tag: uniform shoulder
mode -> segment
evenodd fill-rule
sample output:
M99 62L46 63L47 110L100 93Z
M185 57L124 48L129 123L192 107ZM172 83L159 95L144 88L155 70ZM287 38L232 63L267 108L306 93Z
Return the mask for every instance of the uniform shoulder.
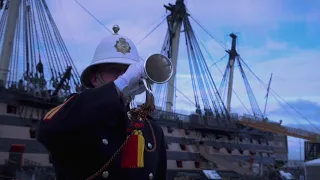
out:
M71 94L67 96L64 100L64 102L65 102L70 99L70 98L78 95L78 93L71 93Z

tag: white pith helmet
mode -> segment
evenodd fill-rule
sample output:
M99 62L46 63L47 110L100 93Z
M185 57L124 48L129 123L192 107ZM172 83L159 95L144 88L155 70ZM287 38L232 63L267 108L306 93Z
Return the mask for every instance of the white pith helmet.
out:
M136 47L132 41L126 37L117 34L120 29L116 24L113 28L114 34L108 37L102 39L100 43L98 45L95 51L93 59L90 65L84 69L84 70L81 75L81 81L82 85L88 88L94 87L93 86L90 81L91 79L92 73L93 67L94 67L100 64L104 64L113 63L130 65L134 63L136 63L140 61L139 55Z

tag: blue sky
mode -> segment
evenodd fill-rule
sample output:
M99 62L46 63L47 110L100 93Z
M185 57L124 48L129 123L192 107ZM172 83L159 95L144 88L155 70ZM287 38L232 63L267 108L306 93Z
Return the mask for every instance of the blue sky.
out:
M229 0L220 1L214 0L186 0L187 7L191 15L199 22L217 39L223 43L226 47L230 47L230 39L227 35L233 32L238 34L238 52L258 77L267 82L271 73L273 73L272 89L311 122L315 124L320 128L319 122L320 112L320 76L317 72L320 64L320 45L319 41L320 23L320 1L310 0L308 2L284 0L280 1L274 0L262 0L258 1L250 0L235 1ZM145 0L128 1L122 0L115 1L95 0L88 1L78 0L81 4L93 14L106 26L110 28L116 23L121 27L120 34L127 36L137 43L155 26L166 13L163 4L174 3L174 1L164 0L151 1ZM53 16L79 71L82 72L83 68L90 63L95 47L102 38L110 34L75 2L71 1L54 0L48 3ZM184 42L182 38L179 59L177 88L181 90L183 85L183 95L177 94L177 104L183 113L194 109L192 103L188 102L184 96L192 97L191 83L185 83L190 81L186 64L186 55L184 51ZM282 109L274 98L270 97L267 114L273 120L283 119L284 124L307 129L314 128L307 121L294 112L286 105L290 113ZM153 33L138 46L141 57L145 58L150 54L159 52L163 42L167 27L165 23ZM224 49L213 39L209 36L191 20L196 34L209 51L215 62L225 55ZM251 74L247 74L248 78L260 107L262 109L264 105L264 98L266 91ZM236 71L234 89L248 108L249 103L239 71ZM289 138L290 157L294 159L300 159L300 141L294 138ZM232 112L245 113L244 109L237 98L233 95L232 106ZM215 65L211 70L217 85L221 80L221 75ZM228 59L223 60L216 65L223 71ZM208 64L212 64L212 60L207 60Z

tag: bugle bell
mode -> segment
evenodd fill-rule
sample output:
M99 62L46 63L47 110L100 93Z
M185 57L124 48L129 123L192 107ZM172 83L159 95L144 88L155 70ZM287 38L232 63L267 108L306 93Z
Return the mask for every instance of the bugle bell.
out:
M146 88L146 100L144 104L143 104L138 108L131 108L129 115L128 113L129 118L134 118L142 120L145 120L148 114L154 111L155 107L151 84L162 84L168 81L169 81L173 74L173 67L170 59L165 56L161 54L154 54L150 56L147 59L144 63L144 67L146 78L142 78L141 80Z
M147 78L146 79L142 79L144 84L145 85L148 92L152 94L152 90L151 90L149 85L147 84L154 84L154 83L158 84L162 84L167 82L168 81L169 81L173 74L173 69L171 60L165 56L161 54L154 54L150 56L149 56L145 62L144 64L145 72Z

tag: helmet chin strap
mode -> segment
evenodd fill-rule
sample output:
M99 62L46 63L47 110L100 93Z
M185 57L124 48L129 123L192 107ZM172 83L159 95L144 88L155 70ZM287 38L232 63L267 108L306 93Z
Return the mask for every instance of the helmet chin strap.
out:
M123 98L125 105L126 107L129 103L130 109L134 107L135 107L133 100L134 100L135 96L128 96L130 97ZM100 87L104 85L107 84L102 78L99 72L96 73L96 78L99 84L99 88Z

